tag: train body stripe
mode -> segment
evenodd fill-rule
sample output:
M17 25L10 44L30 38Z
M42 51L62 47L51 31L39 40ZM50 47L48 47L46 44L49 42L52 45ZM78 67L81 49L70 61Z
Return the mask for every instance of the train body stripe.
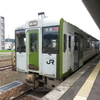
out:
M59 56L60 62L60 66L59 70L60 68L59 72L60 76L59 74L60 78L61 79L63 73L62 72L63 67L62 69L63 65L63 36L62 38L63 34L62 36L63 32L63 24L64 20L62 18L60 21L60 45L59 43L60 47L59 45L60 53L60 58Z

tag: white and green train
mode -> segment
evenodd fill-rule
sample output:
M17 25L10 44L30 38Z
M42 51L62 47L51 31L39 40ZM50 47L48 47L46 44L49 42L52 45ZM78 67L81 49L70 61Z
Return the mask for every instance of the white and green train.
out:
M46 18L39 18L37 19L31 20L26 22L26 24L22 26L16 28L15 33L16 44L15 48L16 52L16 69L19 73L20 71L21 78L23 75L23 79L32 84L34 84L34 87L36 87L40 84L48 88L52 88L59 84L61 82L71 73L75 71L81 67L87 60L99 53L99 42L97 39L86 33L77 27L67 22L63 19L62 18L57 20Z

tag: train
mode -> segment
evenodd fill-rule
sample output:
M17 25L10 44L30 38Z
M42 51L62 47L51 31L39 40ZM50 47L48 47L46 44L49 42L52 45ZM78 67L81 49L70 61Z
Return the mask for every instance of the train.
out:
M27 21L25 24L16 28L15 29L15 49L16 69L19 73L21 80L25 81L25 82L33 85L34 87L35 88L41 85L41 86L45 87L49 89L52 89L65 80L68 75L76 71L77 70L82 66L83 66L86 61L99 53L99 40L92 36L88 34L76 26L70 23L65 21L63 18L57 19L53 19L42 17L41 18L37 18L32 20Z

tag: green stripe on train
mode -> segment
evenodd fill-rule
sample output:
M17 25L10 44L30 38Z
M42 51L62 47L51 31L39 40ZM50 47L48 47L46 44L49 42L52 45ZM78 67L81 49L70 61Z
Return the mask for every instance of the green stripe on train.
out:
M60 59L59 57L60 61L60 69L59 67L60 71L60 80L62 78L63 72L62 74L63 67L62 69L63 65L63 24L64 20L62 18L60 21L60 47L59 45L60 53Z

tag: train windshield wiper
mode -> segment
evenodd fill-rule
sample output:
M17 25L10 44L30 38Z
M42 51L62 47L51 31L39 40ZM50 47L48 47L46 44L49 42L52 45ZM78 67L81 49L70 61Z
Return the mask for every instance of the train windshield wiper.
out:
M50 51L46 52L50 55L51 55L51 52Z

